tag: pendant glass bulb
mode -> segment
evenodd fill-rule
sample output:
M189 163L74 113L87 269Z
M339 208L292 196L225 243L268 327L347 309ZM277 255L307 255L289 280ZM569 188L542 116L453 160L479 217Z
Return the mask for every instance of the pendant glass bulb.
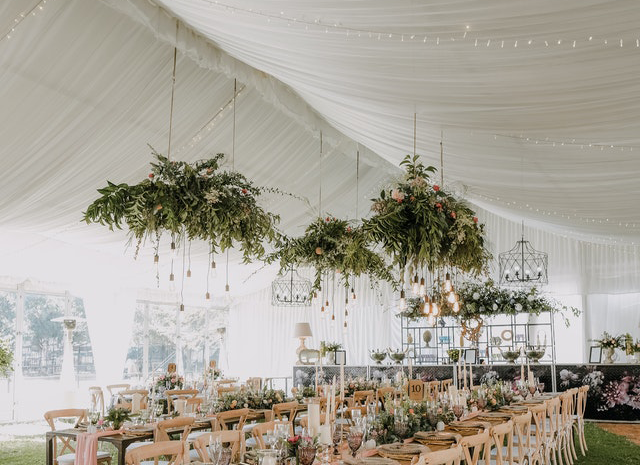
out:
M400 309L402 310L406 309L406 304L405 291L403 290L401 290L400 295L400 301L399 306L400 304Z
M432 315L434 316L438 316L439 314L439 308L437 303L435 302L433 302L431 308L432 306Z
M459 302L455 301L453 305L453 311L454 313L458 313L460 309L460 307Z
M445 281L444 286L445 292L450 292L452 288L450 273L446 273L445 277Z
M454 292L449 292L447 300L449 304L450 303L452 304L456 301Z
M426 289L424 276L422 279L421 277L419 288L419 295L424 296L426 293Z
M429 315L429 318L428 316L427 321L430 326L434 326L435 324L436 319L435 318L433 315Z
M412 292L414 295L418 295L420 290L419 284L418 283L416 279L412 284Z
M352 300L356 300L356 294L354 288L351 288L351 296Z
M175 241L174 243L172 240L170 249L171 255L172 258L176 258L177 254L177 251Z

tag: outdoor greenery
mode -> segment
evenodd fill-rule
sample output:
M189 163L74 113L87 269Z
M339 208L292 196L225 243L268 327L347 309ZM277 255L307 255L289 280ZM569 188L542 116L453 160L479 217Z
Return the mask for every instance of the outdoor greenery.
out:
M13 362L13 353L9 346L7 342L0 340L0 378L7 377L13 370L12 364Z
M172 161L151 149L158 162L151 164L151 172L145 180L133 185L117 184L107 181L107 186L97 190L102 195L90 205L84 213L84 220L88 223L98 223L117 229L127 228L139 247L144 239L149 239L158 243L163 232L169 233L173 238L199 239L209 243L214 254L238 244L246 263L252 258L261 258L264 254L264 242L274 241L277 236L275 225L279 220L278 216L266 211L258 205L257 199L266 190L255 186L237 171L220 171L220 164L223 154L218 154L212 158L191 164L181 161Z
M372 281L386 281L395 283L390 269L382 256L373 251L368 244L367 236L361 227L352 226L346 221L329 216L325 218L318 218L307 227L304 234L297 238L284 238L276 251L267 258L268 262L279 261L280 265L280 272L284 273L292 267L309 267L315 269L315 279L312 286L312 291L317 291L321 289L323 273L339 273L341 284L347 288L351 285L350 278L367 274Z
M363 220L363 229L372 241L381 243L384 249L393 258L393 263L403 269L410 265L416 270L427 267L431 271L440 267L454 267L464 272L479 273L484 272L490 255L485 248L484 226L479 224L475 214L464 201L447 193L439 186L430 182L430 177L436 170L433 166L426 167L419 161L419 157L407 155L400 165L405 168L405 176L391 189L381 191L380 196L374 200L371 208L374 213L369 219Z

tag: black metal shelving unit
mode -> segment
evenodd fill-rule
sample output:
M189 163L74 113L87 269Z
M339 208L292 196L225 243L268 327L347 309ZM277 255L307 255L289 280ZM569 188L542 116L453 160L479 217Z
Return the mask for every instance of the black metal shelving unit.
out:
M555 363L556 359L554 340L554 322L552 313L545 312L539 315L528 314L524 313L516 315L501 315L489 318L483 318L483 326L477 346L479 353L479 359L484 359L488 363L493 364L508 363L502 356L501 350L516 350L520 347L540 346L545 348L545 354L539 363ZM401 316L402 344L403 351L408 351L407 356L412 358L412 363L416 365L439 365L451 363L447 351L451 349L463 349L474 348L468 340L462 340L462 327L451 317L438 318L435 326L428 325L426 318L421 318L417 321L411 321Z

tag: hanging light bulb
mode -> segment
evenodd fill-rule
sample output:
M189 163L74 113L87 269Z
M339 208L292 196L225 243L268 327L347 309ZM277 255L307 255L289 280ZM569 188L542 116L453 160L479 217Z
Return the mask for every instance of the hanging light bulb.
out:
M336 329L335 328L336 323L335 318L335 314L332 314L330 324L332 330Z
M439 314L439 308L437 303L436 302L432 302L432 307L431 305L432 311L432 315L434 316L438 316Z
M154 262L156 265L159 261L159 256L157 252L154 256Z
M346 318L343 325L343 334L346 334L347 332L347 323Z
M450 291L452 292L449 292L447 300L448 303L452 304L456 301L454 292Z
M417 273L414 277L412 284L412 292L414 295L418 295L419 293L420 288L419 287L418 277Z
M323 305L321 308L321 318L324 319L326 314L325 312L325 308Z
M351 296L352 300L356 300L356 294L354 289L352 286L351 291Z
M401 310L405 310L407 306L406 301L405 295L405 291L403 290L401 290L400 295L400 301L399 305Z
M445 281L444 286L445 292L449 292L453 289L452 288L450 273L447 272L445 276Z
M225 301L227 304L231 302L231 300L230 287L228 283L225 286L225 295L224 297Z
M427 319L427 321L430 326L434 326L435 324L436 319L435 318L433 315L429 315Z
M424 296L426 295L426 291L425 280L423 276L420 280L419 291L419 295Z
M460 305L458 301L455 301L453 305L453 311L454 313L458 313L460 309Z
M348 295L345 299L345 318L348 317L349 313L348 311L349 305L348 307L349 302Z
M213 278L216 278L217 276L217 266L214 258L211 263L211 274Z
M175 242L172 240L170 248L171 258L176 258L177 254L177 251Z
M210 300L210 296L211 297L209 292L207 291L205 295L205 299L208 300Z

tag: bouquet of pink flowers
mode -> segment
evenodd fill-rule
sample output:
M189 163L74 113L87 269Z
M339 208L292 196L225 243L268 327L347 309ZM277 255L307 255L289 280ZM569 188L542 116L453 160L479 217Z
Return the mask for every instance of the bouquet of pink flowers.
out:
M155 387L156 391L161 392L168 390L181 389L184 385L184 377L178 375L178 374L176 372L163 374L159 376L155 383Z

